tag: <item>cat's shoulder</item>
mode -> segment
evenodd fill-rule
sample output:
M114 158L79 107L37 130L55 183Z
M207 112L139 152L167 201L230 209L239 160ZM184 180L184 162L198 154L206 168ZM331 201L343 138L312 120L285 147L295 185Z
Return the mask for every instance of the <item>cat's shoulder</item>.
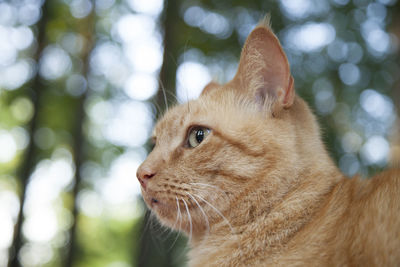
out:
M383 171L368 179L369 185L371 187L377 189L381 187L385 188L388 190L395 190L399 191L400 189L400 168L396 168L394 169L390 169Z
M371 178L378 180L383 180L381 181L389 180L398 181L400 178L400 167L397 168L389 169L381 172L377 174L373 177Z
M392 169L384 171L378 174L371 178L371 182L373 183L373 187L382 188L381 190L383 191L380 195L384 198L386 193L395 197L400 200L400 168L395 168L397 169Z
M349 209L353 214L376 214L374 215L383 214L385 217L388 214L396 214L400 209L400 169L397 168L383 171L370 178L365 178L355 177L347 180L347 192L346 196ZM386 219L391 220L388 216Z
M400 178L400 168L394 168L390 169L387 169L377 173L372 176L364 177L362 175L358 174L350 178L344 180L349 180L349 183L353 184L355 186L368 186L373 185L378 186L382 184L389 183L395 183L399 182Z

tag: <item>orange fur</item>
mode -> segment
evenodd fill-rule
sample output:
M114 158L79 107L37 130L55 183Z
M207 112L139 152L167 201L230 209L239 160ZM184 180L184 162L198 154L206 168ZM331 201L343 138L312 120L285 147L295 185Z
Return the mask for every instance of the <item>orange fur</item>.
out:
M189 256L189 266L400 266L400 170L387 171L371 179L347 178L339 171L330 158L321 140L318 126L314 116L304 101L295 95L293 82L286 57L277 39L265 21L250 34L243 49L237 75L232 81L224 85L212 84L206 88L200 98L169 110L157 124L154 131L156 143L155 148L138 170L137 175L143 186L142 191L144 199L163 224L186 233L189 237L191 249ZM187 148L187 136L192 126L203 126L211 129L210 134L195 148Z

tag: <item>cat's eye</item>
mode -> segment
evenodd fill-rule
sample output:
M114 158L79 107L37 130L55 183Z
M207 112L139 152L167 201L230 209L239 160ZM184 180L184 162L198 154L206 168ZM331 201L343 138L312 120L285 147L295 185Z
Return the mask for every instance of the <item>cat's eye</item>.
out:
M189 147L194 148L198 146L209 134L211 130L205 127L197 126L199 127L195 127L191 128L188 137L188 145Z

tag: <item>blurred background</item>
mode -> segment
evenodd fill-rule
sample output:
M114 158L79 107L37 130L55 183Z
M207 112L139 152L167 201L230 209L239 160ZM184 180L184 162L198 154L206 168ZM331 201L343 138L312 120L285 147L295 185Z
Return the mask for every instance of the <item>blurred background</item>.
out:
M398 116L400 104L400 4L395 0L248 0L244 1L212 0L0 0L0 266L105 266L114 267L137 266L185 266L185 238L160 227L143 205L135 172L150 150L148 139L155 121L168 105L197 97L203 86L213 79L223 83L232 78L236 71L241 48L247 35L268 11L272 17L272 24L289 58L297 92L311 105L321 124L324 138L331 154L342 171L350 177L358 173L364 176L372 175L392 162L399 162L400 144Z

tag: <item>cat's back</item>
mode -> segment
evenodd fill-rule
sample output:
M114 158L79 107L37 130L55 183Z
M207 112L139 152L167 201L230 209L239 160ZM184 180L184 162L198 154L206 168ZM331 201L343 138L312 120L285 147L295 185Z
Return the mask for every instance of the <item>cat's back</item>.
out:
M361 262L365 265L382 266L400 266L400 169L391 170L385 171L365 181L360 181L358 187L360 191L355 197L353 201L354 205L349 207L351 214L348 220L349 229L352 229L352 223L354 229L350 238L354 240L349 242L354 246L349 248L353 250L355 260L358 254Z
M360 222L358 228L362 231L370 232L382 235L387 234L392 235L388 240L393 239L393 234L397 233L397 241L400 250L400 210L400 169L394 169L382 172L371 178L363 179L357 178L349 181L349 201L348 205L349 219L349 224L353 223L350 219Z
M378 213L385 213L385 217L392 215L385 212L393 211L393 208L400 207L400 169L393 169L384 171L370 178L362 178L356 177L344 180L343 182L344 186L347 191L350 209L356 209L361 213L366 213L374 211Z
M316 266L320 265L337 266L400 266L400 168L383 172L371 178L366 179L354 178L346 178L339 182L328 197L326 202L312 221L293 238L285 251L277 257L276 263L293 266Z

